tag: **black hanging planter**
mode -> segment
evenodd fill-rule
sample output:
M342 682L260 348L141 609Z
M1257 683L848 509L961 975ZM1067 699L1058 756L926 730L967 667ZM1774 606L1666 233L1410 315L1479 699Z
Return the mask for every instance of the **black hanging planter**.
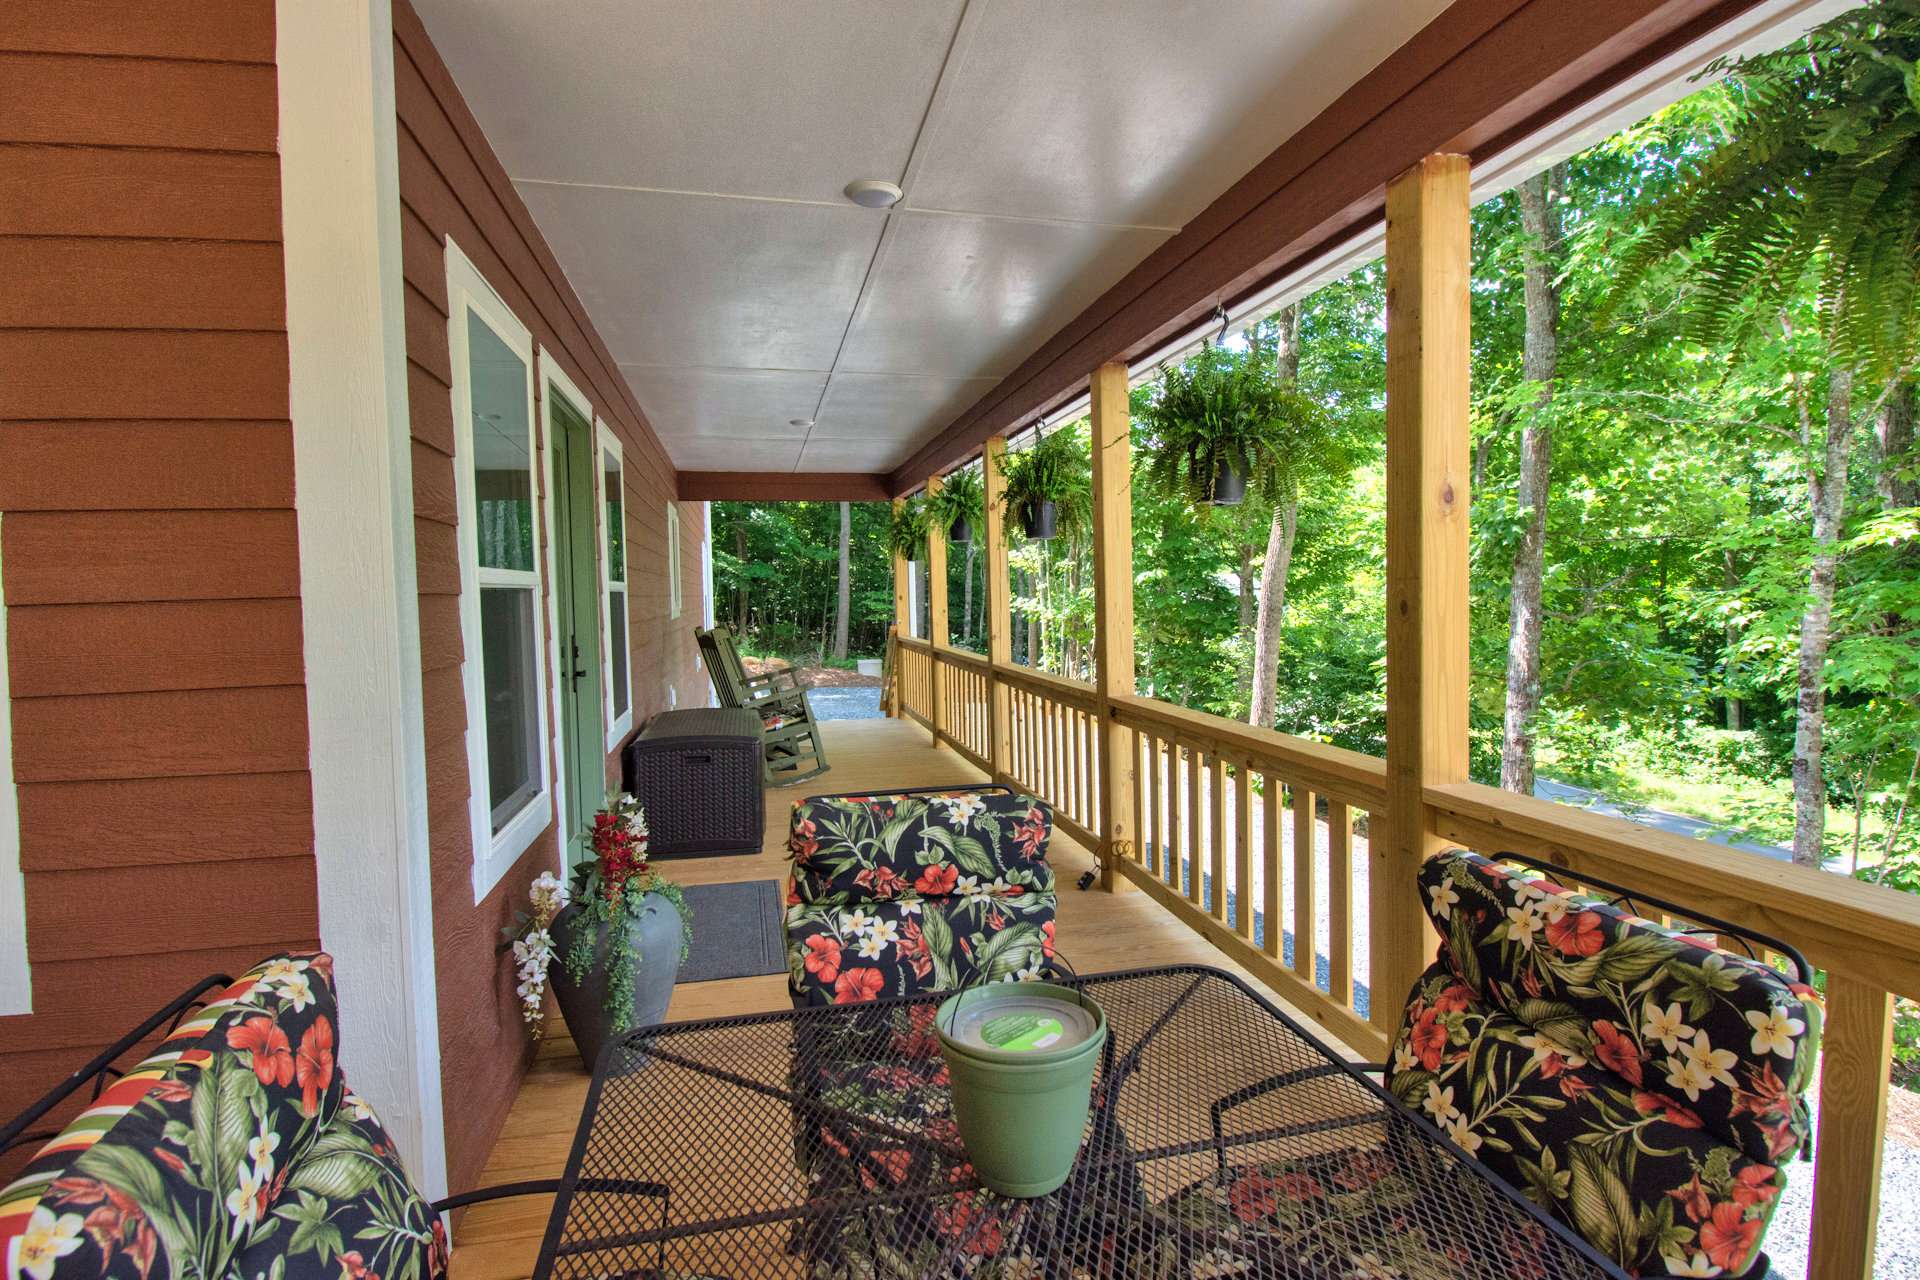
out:
M1055 536L1057 528L1057 505L1053 499L1037 499L1026 504L1022 512L1023 533L1029 540L1048 540Z
M1211 488L1211 504L1217 506L1238 506L1244 501L1247 484L1247 475L1230 459L1223 458L1217 461Z
M956 544L965 544L970 542L972 537L971 523L965 519L954 520L949 529L949 542Z

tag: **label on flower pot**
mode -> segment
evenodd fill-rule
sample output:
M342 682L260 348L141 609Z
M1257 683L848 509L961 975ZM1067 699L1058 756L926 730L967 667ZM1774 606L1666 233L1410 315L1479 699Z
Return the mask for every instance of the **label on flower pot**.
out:
M1008 1053L1034 1053L1065 1049L1085 1042L1097 1030L1097 1020L1091 1011L1056 999L987 990L976 1000L963 999L951 1024L944 1028L950 1037L961 1045Z

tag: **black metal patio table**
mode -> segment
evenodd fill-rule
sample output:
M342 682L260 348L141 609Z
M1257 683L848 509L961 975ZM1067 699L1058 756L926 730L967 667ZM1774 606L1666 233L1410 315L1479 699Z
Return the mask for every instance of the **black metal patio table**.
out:
M535 1271L536 1277L1113 1277L1620 1278L1622 1273L1233 975L1197 964L1064 979L1103 1005L1111 1027L1080 1157L1066 1186L1038 1200L1009 1200L979 1188L957 1136L933 1019L939 996L649 1026L610 1044L598 1065Z

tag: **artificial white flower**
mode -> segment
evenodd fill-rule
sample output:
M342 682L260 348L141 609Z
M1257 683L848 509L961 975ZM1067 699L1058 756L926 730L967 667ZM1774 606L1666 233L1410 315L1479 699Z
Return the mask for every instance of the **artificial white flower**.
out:
M261 1199L268 1180L267 1176L255 1166L242 1165L237 1172L237 1185L226 1194L225 1205L233 1219L232 1234L237 1238L258 1220Z
M1419 1066L1419 1059L1412 1049L1410 1043L1403 1041L1396 1043L1394 1052L1393 1069L1394 1074L1400 1074L1414 1069Z
M984 798L972 793L955 796L934 798L931 803L944 809L949 820L956 824L965 824L974 816L985 811L986 805Z
M280 1135L269 1127L263 1116L261 1131L253 1138L249 1139L247 1150L249 1158L255 1165L261 1168L263 1179L270 1175L274 1165L274 1153L280 1143Z
M1470 1154L1478 1150L1482 1143L1482 1137L1471 1128L1465 1113L1455 1112L1444 1126L1447 1136L1455 1143Z
M1694 1029L1685 1022L1679 1004L1675 1002L1668 1005L1664 1010L1649 1002L1644 1008L1642 1034L1647 1041L1658 1041L1670 1053L1677 1053L1680 1043L1692 1037Z
M1451 908L1459 903L1459 896L1453 884L1448 880L1429 887L1427 892L1432 905L1432 914L1442 921L1450 919Z
M1662 1253L1663 1267L1669 1275L1679 1277L1715 1277L1722 1274L1722 1269L1710 1262L1705 1253L1697 1251L1688 1258L1681 1254Z
M1518 1044L1532 1051L1532 1061L1536 1063L1543 1062L1550 1056L1557 1055L1564 1059L1568 1067L1580 1067L1586 1065L1586 1058L1569 1050L1557 1043L1536 1033L1527 1033L1518 1037Z
M1754 1054L1772 1053L1790 1060L1794 1056L1796 1038L1804 1032L1806 1026L1802 1020L1788 1016L1784 1009L1775 1006L1766 1013L1755 1010L1748 1011L1745 1017L1754 1030L1750 1048Z
M262 969L259 982L270 985L277 985L304 972L309 967L309 962L302 959L279 958L270 962Z
M1704 1074L1711 1080L1729 1088L1735 1088L1735 1082L1729 1071L1738 1061L1737 1055L1731 1051L1712 1048L1707 1032L1700 1028L1683 1051L1689 1063L1697 1063Z
M841 916L841 934L857 937L865 935L877 923L877 918L860 908L856 908Z
M1506 914L1509 920L1508 935L1510 939L1519 943L1523 949L1532 949L1536 935L1543 923L1530 902L1519 906L1507 909Z
M348 1109L352 1119L359 1121L370 1119L374 1116L371 1108L355 1093L348 1091L343 1095L343 1103Z
M890 920L876 920L869 932L871 936L881 939L884 943L897 943L899 939L899 930L897 922Z
M1675 1089L1685 1093L1689 1100L1697 1102L1702 1091L1712 1088L1713 1078L1704 1064L1690 1057L1670 1056L1666 1061L1668 1072L1665 1080Z
M877 931L870 931L861 935L857 949L860 956L867 959L878 959L883 955L888 945L888 940Z
M295 1012L301 1011L313 1003L315 999L308 976L304 973L294 973L280 980L277 986L278 993L289 1002Z
M1449 1124L1454 1117L1461 1114L1455 1107L1453 1101L1454 1089L1450 1086L1443 1089L1434 1081L1430 1081L1427 1088L1427 1093L1422 1105L1424 1110L1438 1123L1443 1127Z

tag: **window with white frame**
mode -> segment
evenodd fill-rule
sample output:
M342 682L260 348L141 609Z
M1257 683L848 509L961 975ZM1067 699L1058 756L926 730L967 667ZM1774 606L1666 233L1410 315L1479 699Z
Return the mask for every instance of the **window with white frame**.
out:
M599 484L604 535L601 574L603 590L603 682L606 692L607 747L611 750L631 729L633 720L629 642L630 620L624 501L623 449L617 436L602 424L598 434L600 459Z
M447 251L461 557L462 623L476 902L485 896L551 819L540 564L536 553L534 383L532 337L450 240Z
M681 549L679 513L677 503L669 500L666 505L667 529L667 567L669 619L678 619L682 611Z

